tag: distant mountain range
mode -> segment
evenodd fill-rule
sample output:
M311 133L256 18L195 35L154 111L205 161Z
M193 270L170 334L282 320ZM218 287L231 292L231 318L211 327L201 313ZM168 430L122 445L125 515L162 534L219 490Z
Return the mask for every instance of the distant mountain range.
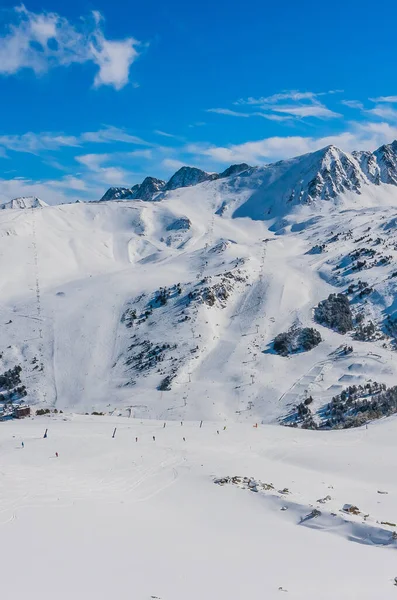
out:
M167 182L151 177L146 177L143 182L130 188L114 187L107 190L100 201L119 200L133 200L156 201L162 200L168 191L226 178L241 176L248 177L252 175L256 182L256 190L247 206L238 211L235 216L253 216L261 218L283 205L306 204L320 199L329 200L347 191L360 193L364 187L371 184L376 185L383 183L397 185L397 140L390 144L382 146L374 152L356 151L350 154L331 145L315 152L260 167L252 167L245 163L232 165L220 174L209 173L193 167L183 166Z
M205 181L211 181L228 177L243 172L252 168L248 165L244 163L231 166L220 174L209 173L194 167L185 166L181 168L172 176L168 182L152 177L146 177L141 184L136 184L130 188L118 187L110 187L101 199L101 201L116 200L135 200L135 199L147 201L161 199L160 193L185 187L196 185Z

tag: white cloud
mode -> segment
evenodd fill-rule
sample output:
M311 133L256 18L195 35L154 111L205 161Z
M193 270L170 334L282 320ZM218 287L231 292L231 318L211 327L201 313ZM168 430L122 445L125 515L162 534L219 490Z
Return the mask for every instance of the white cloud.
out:
M343 116L331 110L318 100L319 96L336 93L336 91L323 92L317 93L309 91L303 92L292 90L271 95L266 97L241 99L233 104L240 106L246 106L247 110L244 112L233 110L226 108L211 108L206 111L236 117L261 117L269 120L278 121L284 121L292 119L314 118L325 119L340 117ZM259 106L260 109L250 113L249 109Z
M34 154L44 150L57 150L63 147L79 146L79 141L77 137L73 136L67 136L62 134L50 133L42 133L38 134L31 132L21 135L0 135L0 146L17 152L33 153Z
M58 204L70 201L70 196L65 192L60 181L56 187L55 182L47 182L35 181L23 178L16 178L12 179L0 179L0 202L7 202L13 198L23 196L36 196L50 204Z
M98 68L94 81L94 86L109 85L118 90L128 84L130 67L138 56L139 42L133 38L115 41L106 39L101 28L101 14L93 11L91 19L83 19L75 26L65 18L56 13L35 13L27 10L23 4L13 10L12 21L8 25L7 31L0 38L0 75L12 75L23 69L31 69L38 75L46 72L51 68L78 63L93 62Z
M120 153L115 153L118 155L123 155L130 158L143 158L149 160L153 158L153 155L152 150L146 149L144 150L135 150L130 152Z
M164 168L174 171L179 170L181 167L186 166L187 163L179 160L168 158L169 159L164 159L161 164Z
M367 113L381 118L384 119L392 121L397 121L397 110L389 106L385 105L380 105L378 106L374 106L376 107L365 112L367 112Z
M90 170L94 171L98 171L103 163L108 161L111 157L111 154L101 153L103 154L88 154L75 157L76 161L85 166Z
M320 137L290 136L283 137L277 136L255 141L251 141L240 144L233 144L221 147L207 144L190 144L185 149L189 154L197 156L204 156L216 162L230 164L237 162L247 162L251 164L261 164L292 157L314 151L332 144L350 152L356 149L372 150L397 138L397 128L387 123L364 122L364 123L352 122L348 131L333 135Z
M292 90L290 91L286 91L279 93L274 94L270 96L256 98L250 97L246 99L241 99L235 102L235 104L250 105L261 105L267 103L271 104L287 100L299 101L304 100L313 100L317 97L327 94L327 92L316 93L308 91L309 92L300 92L296 90Z
M251 116L251 114L249 113L244 113L236 111L231 110L226 108L210 108L212 109L207 109L207 111L205 112L220 114L229 116L240 117L246 118Z
M136 136L130 134L123 129L111 126L107 126L95 132L84 132L79 137L82 142L105 143L112 142L114 141L134 144L137 145L149 146L153 145Z
M291 115L296 117L303 118L308 117L325 118L334 118L343 116L331 110L322 104L318 103L314 103L316 104L311 104L295 106L290 105L286 106L269 106L269 110L279 113L283 113ZM266 108L265 106L262 108Z
M116 155L103 153L105 154L88 154L75 157L75 160L85 167L91 172L96 174L96 180L105 184L118 185L123 185L128 184L131 180L131 173L120 167L110 166L103 166L108 162L112 161L116 159Z
M236 117L241 117L245 118L252 117L260 117L269 120L281 122L289 120L293 117L289 115L282 115L260 112L257 111L249 113L245 113L224 108L214 108L212 109L207 109L206 113L207 112L229 116Z
M40 154L41 152L59 150L65 147L79 147L86 143L104 143L119 142L143 146L153 146L149 143L136 136L131 135L124 130L116 127L109 126L95 132L84 132L76 136L69 136L59 133L44 132L40 133L29 132L21 135L0 135L0 157L5 148L12 151L36 154ZM148 152L151 152L146 150L146 157Z
M341 104L342 104L350 108L355 109L361 110L364 109L364 106L362 102L355 100L341 100Z
M376 103L383 103L381 102L388 103L397 103L397 96L383 96L375 98L370 98L369 100Z
M82 191L87 191L87 185L85 181L75 176L68 175L58 180L46 181L46 185L54 188L63 190Z
M175 139L179 139L179 136L177 136L173 134L168 133L160 130L154 130L154 133L163 137L171 138Z
M102 34L96 36L95 43L91 43L91 51L96 63L99 67L99 71L95 77L94 84L97 88L102 85L113 85L118 91L128 83L130 67L139 54L135 48L136 41L131 38L123 41L108 41L103 38Z

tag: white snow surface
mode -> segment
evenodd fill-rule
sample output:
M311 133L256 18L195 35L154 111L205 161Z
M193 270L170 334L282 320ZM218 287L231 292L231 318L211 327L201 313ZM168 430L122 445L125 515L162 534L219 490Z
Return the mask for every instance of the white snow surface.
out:
M26 210L0 210L0 373L20 363L29 403L64 411L60 414L0 423L0 505L2 596L7 600L131 600L239 600L247 598L318 600L387 600L395 597L397 512L396 453L397 417L382 419L360 428L340 431L308 431L278 426L279 421L310 393L313 414L348 385L375 382L397 385L396 339L384 333L396 313L397 189L391 185L360 182L360 195L351 190L304 205L293 201L265 182L263 169L252 169L237 176L165 192L158 202L137 201L82 203L50 207L33 204ZM377 328L371 341L359 341L313 322L313 308L331 293L345 290L354 283L349 305ZM275 336L295 325L318 328L323 341L314 349L284 358L271 349ZM351 164L337 157L342 169ZM353 346L353 352L343 353L344 346ZM104 416L82 414L103 411ZM293 180L285 179L285 191Z
M143 600L158 598L165 600L239 600L246 598L321 600L370 600L395 598L396 555L397 487L394 475L397 465L395 447L397 420L393 417L356 430L320 432L228 422L226 430L217 423L205 421L200 429L199 422L157 422L114 417L63 415L0 423L1 482L0 529L1 533L2 597L11 600L105 600L109 598ZM216 478L236 475L250 478L250 485L214 484ZM264 490L258 482L273 484L274 489ZM357 515L346 511L350 505L358 508ZM43 440L44 429L48 428L48 438Z
M313 322L313 307L333 292L344 291L350 283L365 279L376 290L360 302L367 316L381 326L386 316L395 310L396 279L391 276L395 269L397 189L392 185L368 186L361 196L349 191L336 199L288 209L280 205L277 216L267 221L232 217L238 207L249 206L251 196L258 193L259 171L168 192L162 201L153 203L143 201L84 203L0 212L1 296L1 371L21 363L29 402L82 412L120 410L139 418L195 419L275 422L310 392L318 408L352 381L362 384L371 379L390 385L396 385L397 365L390 341L353 342L354 354L341 357L339 349L353 340ZM324 341L315 349L285 359L271 351L273 337L297 323L318 328ZM363 271L353 272L346 256L366 244L391 258L386 265L377 264ZM146 357L168 343L159 362L142 369L141 351ZM170 297L165 307L155 303L156 293L162 285L170 288ZM152 306L152 313L127 327L126 311L135 309L140 317ZM158 391L162 380L171 373L174 377L169 391ZM313 246L326 243L326 250L319 254L311 252ZM176 284L181 283L181 295L176 294ZM202 300L213 294L213 302Z
M9 209L23 209L44 207L48 205L45 202L38 198L33 196L27 197L21 197L15 198L6 203L0 204L0 209L4 210Z

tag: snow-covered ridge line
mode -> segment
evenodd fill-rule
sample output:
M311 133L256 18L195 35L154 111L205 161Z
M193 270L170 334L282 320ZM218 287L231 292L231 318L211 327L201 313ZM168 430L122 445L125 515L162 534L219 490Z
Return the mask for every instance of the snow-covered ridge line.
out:
M397 185L397 140L390 144L382 146L372 153L368 151L355 151L349 154L331 145L315 152L256 168L250 167L245 163L231 166L220 174L206 172L198 168L185 166L178 170L167 182L148 176L141 184L137 184L130 188L114 187L108 190L100 200L161 200L163 192L196 185L208 181L213 181L240 175L244 172L248 175L257 170L263 177L263 184L272 192L278 194L280 201L291 203L309 203L318 199L329 200L347 191L352 191L359 194L364 186L370 184L379 185L383 183ZM238 216L248 216L244 212Z
M209 173L195 167L183 166L170 178L168 182L152 177L146 177L141 184L136 184L130 188L120 187L110 187L101 199L101 201L116 200L154 200L159 193L196 185L205 181L211 181L226 178L243 172L252 169L247 163L238 164L232 165L221 173Z

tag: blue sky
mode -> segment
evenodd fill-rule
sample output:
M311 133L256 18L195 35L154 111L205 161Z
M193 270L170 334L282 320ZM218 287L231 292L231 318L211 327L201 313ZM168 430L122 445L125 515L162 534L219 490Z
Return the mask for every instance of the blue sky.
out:
M182 164L194 165L211 171L220 170L237 161L260 164L308 152L332 143L346 150L371 149L397 138L397 84L395 80L395 21L397 10L394 2L380 1L375 11L355 0L328 3L274 2L223 0L194 3L178 0L133 2L101 0L92 2L49 0L31 1L23 5L3 0L0 11L0 89L2 125L0 133L0 199L33 193L52 203L76 199L98 199L110 185L132 185L148 174L166 179Z

